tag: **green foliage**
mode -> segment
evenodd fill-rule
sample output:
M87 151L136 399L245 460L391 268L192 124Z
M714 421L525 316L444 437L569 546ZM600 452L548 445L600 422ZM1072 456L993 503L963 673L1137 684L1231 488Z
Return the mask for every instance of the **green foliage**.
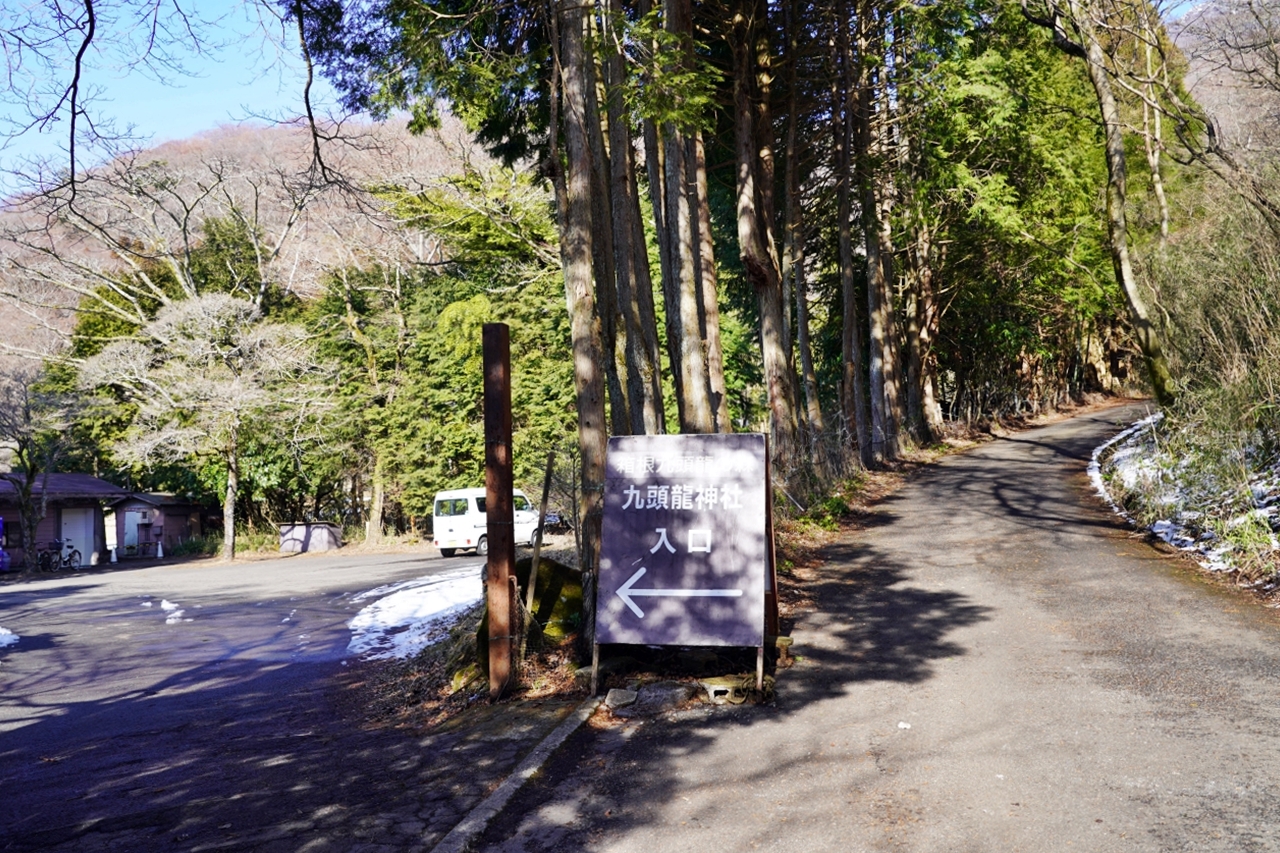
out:
M1106 171L1096 123L1090 120L1093 96L1081 68L1055 49L1043 32L1027 23L1012 5L978 15L959 30L937 29L925 41L940 45L914 77L910 96L920 107L917 133L929 143L921 146L912 186L917 197L901 223L908 243L913 229L925 224L946 252L938 257L937 277L946 289L947 305L936 350L943 373L953 378L947 389L955 413L1036 407L1043 397L1068 393L1081 377L1079 359L1083 341L1122 308L1109 263L1100 205ZM937 28L939 21L924 18L918 25Z
M447 178L416 193L392 186L379 188L378 194L391 203L395 216L410 226L442 238L450 247L452 261L458 266L470 269L508 266L512 263L551 265L557 263L557 234L552 203L544 187L528 173L504 169L494 169L486 172L468 168L463 174Z
M429 516L436 490L482 484L484 458L481 331L486 322L507 322L511 333L514 458L517 483L539 484L547 450L564 445L576 427L568 323L549 195L527 175L501 169L487 172L472 170L413 193L389 186L377 190L401 219L444 240L450 261L437 272L411 273L385 268L340 271L308 314L308 324L319 337L320 351L341 364L341 426L336 440L348 449L344 456L348 476L367 483L380 477L392 505L390 514L409 519Z
M381 117L407 109L412 130L419 133L437 124L439 104L445 103L477 136L478 141L509 164L529 158L544 146L549 115L547 82L551 73L551 52L542 12L517 4L479 4L466 0L391 0L381 3L346 8L336 2L290 7L290 14L303 9L306 37L313 57L339 90L349 108Z
M851 509L847 502L839 495L831 495L817 502L807 510L804 517L812 521L818 526L827 531L833 531L838 530L840 521L850 513Z
M697 47L687 35L668 31L663 26L661 9L656 8L633 22L624 22L627 53L627 85L624 91L624 99L636 122L649 118L659 124L672 124L687 132L695 130L710 131L714 126L713 111L716 105L717 88L723 84L723 74L706 58L697 52Z
M222 542L222 535L208 535L196 537L190 537L179 542L166 552L170 557L195 556L214 556L221 550Z
M119 274L116 281L96 287L92 296L82 297L78 306L69 355L76 360L92 357L113 341L135 336L145 321L154 319L162 306L194 294L227 293L257 304L264 315L276 319L289 319L297 314L299 306L297 297L285 293L277 283L263 280L258 262L255 236L243 220L235 217L205 219L201 227L201 237L187 254L165 258L141 253L131 259L132 264Z

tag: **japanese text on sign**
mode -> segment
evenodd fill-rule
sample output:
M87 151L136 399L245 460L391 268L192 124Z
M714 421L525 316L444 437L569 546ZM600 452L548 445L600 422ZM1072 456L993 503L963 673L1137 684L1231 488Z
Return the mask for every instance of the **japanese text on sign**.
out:
M737 435L628 436L611 438L607 460L604 521L598 599L597 640L603 642L685 645L760 645L763 634L763 602L767 559L765 436Z

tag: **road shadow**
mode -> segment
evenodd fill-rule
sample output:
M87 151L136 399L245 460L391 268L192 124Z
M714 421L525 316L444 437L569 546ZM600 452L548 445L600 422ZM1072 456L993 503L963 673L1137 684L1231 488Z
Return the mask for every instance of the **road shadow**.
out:
M897 562L894 557L862 541L844 540L823 550L829 568L807 587L817 600L818 612L805 618L807 634L817 629L819 645L808 641L800 652L804 668L822 670L822 676L796 679L784 676L787 702L805 703L843 692L847 685L866 681L923 682L932 675L932 661L966 654L966 648L949 637L956 630L989 619L989 609L957 591L923 589L909 582L908 567Z
M990 523L996 532L956 558L1002 566L1032 539L1053 547L1069 547L1073 538L1123 528L1098 500L1088 498L1084 470L1095 446L1128 415L1115 409L1086 416L1071 428L1006 437L917 473L907 490L882 500L872 515L859 519L860 532L845 536L823 551L824 564L806 586L818 604L796 631L798 663L778 673L778 697L773 704L712 714L704 724L655 718L628 738L617 729L585 730L558 753L547 773L522 792L472 849L505 853L605 849L611 840L652 836L653 827L680 809L678 798L690 781L680 768L724 754L723 745L738 742L767 761L750 761L759 771L725 768L736 792L786 791L788 778L810 778L818 772L813 755L799 755L775 724L785 727L802 708L829 707L829 729L838 730L857 709L833 702L855 686L871 683L922 685L935 677L939 661L972 655L963 631L994 618L993 609L960 589L922 585L913 579L922 561L946 569L952 545L971 537L975 526ZM924 541L904 550L892 542L896 527L913 527Z
M41 708L39 690L22 703L0 702L0 738L0 851L55 853L90 850L349 850L374 841L407 850L439 839L488 793L536 743L538 720L511 723L498 737L480 741L465 729L424 735L398 729L366 726L360 708L348 707L350 689L362 679L359 669L331 662L281 664L237 659L193 668L160 682L142 682L102 699Z

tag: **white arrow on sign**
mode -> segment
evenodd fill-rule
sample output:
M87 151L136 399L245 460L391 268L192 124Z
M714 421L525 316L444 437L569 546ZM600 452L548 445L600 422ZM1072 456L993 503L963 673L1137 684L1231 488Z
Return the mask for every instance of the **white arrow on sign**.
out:
M744 594L742 589L633 589L633 587L647 571L646 567L642 567L615 592L638 618L644 618L644 613L636 604L632 598L641 596L656 597L740 597Z

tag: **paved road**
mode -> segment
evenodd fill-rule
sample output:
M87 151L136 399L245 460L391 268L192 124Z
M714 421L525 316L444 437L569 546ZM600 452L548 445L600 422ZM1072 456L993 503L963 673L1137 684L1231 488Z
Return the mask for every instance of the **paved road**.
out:
M0 850L47 851L218 849L255 850L349 850L361 844L386 844L382 849L413 850L448 830L482 793L414 790L445 767L433 767L423 741L400 733L350 731L332 705L334 677L341 669L351 635L346 624L365 602L352 602L352 594L390 583L480 563L475 557L444 560L424 554L314 555L228 566L208 562L50 576L0 587L0 625L22 637L17 645L0 650Z
M718 850L844 851L1186 851L1280 851L1280 628L1275 613L1197 579L1178 558L1161 554L1120 527L1091 493L1084 471L1091 449L1137 412L1105 411L1000 440L931 468L888 501L870 529L838 542L818 585L819 609L802 618L792 631L801 662L780 675L777 706L684 716L601 733L585 730L560 753L554 771L525 792L476 849L507 852L576 850L639 853Z

